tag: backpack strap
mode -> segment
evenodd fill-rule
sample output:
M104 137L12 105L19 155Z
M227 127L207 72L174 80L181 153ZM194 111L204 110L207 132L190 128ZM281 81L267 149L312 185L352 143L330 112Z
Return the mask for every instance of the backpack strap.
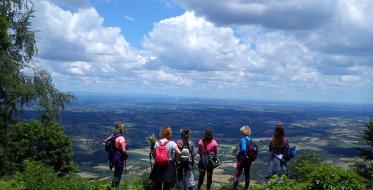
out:
M250 141L247 137L249 136L244 137L244 138L246 142L245 146L246 148L244 151L246 152L247 146L248 143L252 141L252 138ZM239 148L241 149L241 146ZM240 152L241 151L243 150L240 150ZM242 142L242 141L241 140L241 142Z
M158 144L161 146L165 146L170 142L167 140L163 143L162 144L161 140L157 140Z

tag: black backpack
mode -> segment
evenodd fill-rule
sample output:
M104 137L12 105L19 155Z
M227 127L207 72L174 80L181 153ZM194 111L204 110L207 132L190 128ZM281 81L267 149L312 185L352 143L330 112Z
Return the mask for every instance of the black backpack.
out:
M258 152L258 146L251 140L252 141L248 141L246 144L245 158L249 161L252 162L256 160Z
M110 155L113 155L117 149L115 145L115 140L118 136L119 138L119 135L113 135L112 137L105 141L105 148L106 152Z

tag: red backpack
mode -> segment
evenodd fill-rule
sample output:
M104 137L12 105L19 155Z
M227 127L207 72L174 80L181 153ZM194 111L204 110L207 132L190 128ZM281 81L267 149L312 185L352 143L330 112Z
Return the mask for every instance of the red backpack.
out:
M167 150L167 147L166 147L169 141L167 141L162 144L163 143L159 140L157 141L160 146L155 149L155 164L163 166L168 164L170 159L170 156Z

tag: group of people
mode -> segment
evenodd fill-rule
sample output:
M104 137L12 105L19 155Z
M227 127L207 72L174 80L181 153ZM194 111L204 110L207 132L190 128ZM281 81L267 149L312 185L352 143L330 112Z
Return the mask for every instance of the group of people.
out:
M154 162L150 175L154 190L167 190L176 185L178 190L200 190L203 184L205 176L207 175L207 190L211 190L213 170L219 165L218 150L218 144L213 136L213 132L210 128L205 129L204 136L198 141L197 150L191 138L191 131L183 128L180 132L180 139L175 142L172 139L172 131L171 127L167 126L161 129L160 134L161 138L151 145L151 152ZM241 175L244 170L245 182L245 189L248 189L250 182L250 170L252 162L256 159L257 147L251 136L251 130L249 126L242 126L240 130L242 137L234 154L237 159L236 170L233 177L232 189L236 189ZM269 150L271 154L270 160L267 166L266 173L267 179L274 175L281 175L287 173L287 169L285 155L284 151L289 148L289 143L287 138L285 138L285 128L280 124L275 127L274 133L269 144ZM125 166L125 161L127 158L127 153L126 142L123 136L124 125L120 123L115 126L114 133L105 140L105 147L109 153L108 146L111 142L114 148L109 155L110 169L114 168L114 175L112 183L112 187L118 186ZM197 152L200 158L198 164L198 168L199 174L197 187L194 180L193 169Z

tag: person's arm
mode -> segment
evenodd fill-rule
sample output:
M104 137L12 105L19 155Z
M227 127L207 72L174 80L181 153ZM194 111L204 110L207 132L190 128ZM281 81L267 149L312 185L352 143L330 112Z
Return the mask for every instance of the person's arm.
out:
M127 152L126 143L124 142L121 143L122 149L123 152Z
M272 152L272 143L270 139L269 146L269 152Z
M174 150L176 154L177 155L181 155L181 152L177 145L178 144L175 144L173 150L174 148Z
M236 152L241 155L242 155L244 150L243 148L243 144L241 139L239 144L239 146L238 144L239 150Z
M218 151L218 144L216 140L215 141L214 139L215 143L214 155L216 158Z
M190 158L192 158L191 163L192 161L192 166L194 166L195 158L196 154L195 147L193 142L191 142L190 145L192 157Z
M112 139L113 134L111 134L111 135L107 137L104 141L105 144L111 137Z
M197 147L198 145L198 154L201 155L202 155L202 149L200 144L198 140Z

